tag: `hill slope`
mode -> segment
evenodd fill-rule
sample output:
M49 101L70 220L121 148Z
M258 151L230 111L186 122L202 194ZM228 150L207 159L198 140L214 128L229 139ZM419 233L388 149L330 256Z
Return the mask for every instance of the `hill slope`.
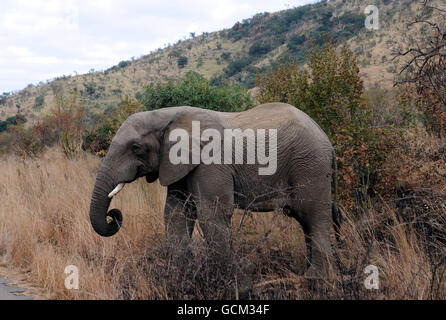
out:
M55 94L60 91L74 93L78 96L79 102L93 112L101 112L116 105L124 94L134 95L149 83L179 78L188 71L192 70L216 81L220 78L228 78L249 87L253 86L257 70L268 67L279 59L292 56L303 61L304 51L307 44L306 35L316 39L325 32L330 32L340 43L345 42L357 56L366 86L371 87L376 85L391 87L397 67L391 60L390 49L409 35L405 34L406 25L415 15L418 2L409 0L379 0L376 4L379 9L380 25L378 30L369 31L364 26L364 9L369 3L364 0L337 0L326 1L274 13L263 13L237 23L232 28L212 33L208 33L183 41L178 41L175 45L153 52L134 61L125 61L105 71L75 76L66 76L38 86L30 86L14 94L7 96L0 96L0 120L17 113L18 108L29 119L36 119L55 105ZM435 0L437 4L443 0Z

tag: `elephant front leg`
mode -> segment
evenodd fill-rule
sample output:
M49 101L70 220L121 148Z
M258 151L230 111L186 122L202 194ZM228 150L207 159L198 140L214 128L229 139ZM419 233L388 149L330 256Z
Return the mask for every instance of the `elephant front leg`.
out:
M232 246L231 221L233 209L233 204L218 197L213 200L205 200L201 202L198 215L198 219L209 249L211 256L220 260L227 260L226 258L230 255Z
M232 175L218 167L208 166L198 167L190 177L188 186L193 195L196 206L197 218L204 237L206 242L206 248L201 271L204 273L201 276L209 281L207 285L225 296L229 296L233 295L235 291L235 276L236 267L232 243L231 221L234 209L234 196Z
M234 199L233 180L232 176L224 167L210 166L199 166L188 179L188 190L193 194L197 217L201 229L207 243L208 251L213 260L226 264L231 253L232 246L231 229L231 220L234 209Z
M168 192L164 212L164 217L166 238L170 253L177 258L184 259L191 258L192 254L190 249L191 237L195 222L195 218L194 213L188 204L188 200L183 195L176 192Z

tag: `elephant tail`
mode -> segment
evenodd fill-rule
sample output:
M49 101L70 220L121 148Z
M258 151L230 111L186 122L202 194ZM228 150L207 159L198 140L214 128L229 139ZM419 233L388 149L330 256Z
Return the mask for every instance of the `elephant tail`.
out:
M332 218L334 223L334 227L336 238L339 242L340 234L340 227L342 223L342 213L338 206L338 204L337 200L338 196L337 173L337 163L335 151L333 149L332 158L332 167L333 171L332 175L333 181L333 185L334 195L332 205Z

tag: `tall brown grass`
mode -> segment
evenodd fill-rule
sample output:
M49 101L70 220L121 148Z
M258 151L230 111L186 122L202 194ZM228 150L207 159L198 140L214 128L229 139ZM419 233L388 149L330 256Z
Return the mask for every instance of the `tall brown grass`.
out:
M45 298L62 299L166 299L237 298L244 272L252 282L247 298L277 299L446 299L445 265L441 255L444 250L440 245L437 256L432 257L430 243L441 244L442 239L430 238L421 232L414 221L401 221L398 209L391 203L372 204L367 216L359 218L348 216L341 230L342 238L340 243L333 242L335 249L335 265L339 271L336 280L326 283L324 290L317 290L303 277L306 261L303 233L295 221L279 213L247 213L239 229L242 213L237 211L233 219L234 253L234 258L243 268L227 279L216 279L211 276L216 273L209 266L200 229L196 228L193 238L193 258L182 266L173 264L164 241L163 208L165 190L157 183L149 185L143 179L127 186L112 202L112 206L122 209L124 217L122 230L112 238L101 238L91 228L88 215L90 198L100 160L88 154L82 154L76 159L67 160L62 151L54 149L46 152L40 159L26 160L12 156L0 161L0 254L10 267L22 270L30 281L47 292ZM376 265L380 273L380 290L369 290L364 287L365 267L370 264ZM67 265L78 266L80 279L79 290L67 290L64 285L65 277L64 270ZM434 221L444 233L446 210L443 203L437 204L432 199L432 214L439 218Z

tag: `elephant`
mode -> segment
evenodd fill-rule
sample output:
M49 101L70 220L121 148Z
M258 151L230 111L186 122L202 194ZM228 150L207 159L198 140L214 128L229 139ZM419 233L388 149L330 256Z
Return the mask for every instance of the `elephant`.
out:
M188 106L171 107L136 113L127 118L116 133L98 171L90 204L90 219L93 229L100 235L106 237L114 235L121 227L122 215L119 209L109 210L111 199L124 185L144 176L149 184L159 179L160 184L167 187L164 215L166 237L180 244L189 242L197 219L207 244L218 252L231 251L231 218L235 208L260 212L270 212L278 209L297 220L302 227L305 237L308 265L304 277L320 279L327 277L332 253L329 228L334 224L335 230L339 228L341 217L337 204L337 176L335 151L327 135L306 113L291 105L283 103L266 103L241 112L221 112ZM180 129L187 133L192 133L194 124L199 123L199 134L210 132L224 137L227 130L255 130L268 136L270 143L249 140L248 134L239 142L248 141L240 147L243 152L242 158L236 152L237 144L232 145L232 149L221 146L227 161L223 163L211 162L207 159L180 162L172 161L172 150L178 141L174 134ZM267 174L259 174L266 163L247 159L248 151L255 150L253 143L260 149L264 148L276 161L276 168ZM202 136L194 143L202 150L211 143L211 138ZM189 160L193 153L190 149L184 160Z

